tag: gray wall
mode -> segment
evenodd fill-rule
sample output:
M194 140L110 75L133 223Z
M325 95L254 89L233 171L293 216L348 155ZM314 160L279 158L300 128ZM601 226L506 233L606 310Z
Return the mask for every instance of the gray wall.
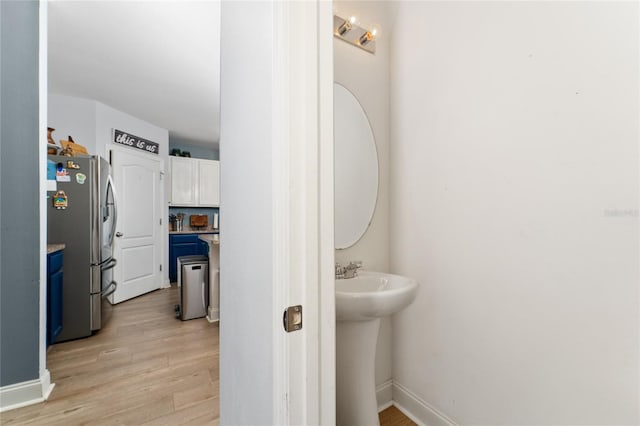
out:
M0 71L0 109L1 115L0 136L0 382L0 386L36 379L39 375L39 227L38 126L39 92L38 81L38 1L0 1Z

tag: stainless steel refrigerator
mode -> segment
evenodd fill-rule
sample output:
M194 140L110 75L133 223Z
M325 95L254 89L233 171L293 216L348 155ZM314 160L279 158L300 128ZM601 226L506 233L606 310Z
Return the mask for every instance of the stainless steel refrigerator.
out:
M63 297L62 330L54 342L59 342L89 336L103 325L104 310L109 308L106 298L115 291L117 284L112 278L113 268L116 264L112 249L117 218L117 204L109 162L98 156L75 157L49 156L48 160L55 164L56 169L57 193L50 192L51 197L48 201L48 243L65 243L63 262ZM59 200L54 200L57 194Z

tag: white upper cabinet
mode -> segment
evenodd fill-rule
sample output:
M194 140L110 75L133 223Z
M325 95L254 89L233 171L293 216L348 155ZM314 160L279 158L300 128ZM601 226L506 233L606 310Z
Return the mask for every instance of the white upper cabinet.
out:
M198 186L199 206L218 207L219 205L219 161L203 160L198 160Z
M197 178L197 169L196 162L190 158L174 157L170 157L171 167L171 193L170 204L177 206L197 206L196 187L195 183Z
M219 161L187 158L181 157L170 157L171 167L171 188L170 205L175 206L214 207L219 207Z

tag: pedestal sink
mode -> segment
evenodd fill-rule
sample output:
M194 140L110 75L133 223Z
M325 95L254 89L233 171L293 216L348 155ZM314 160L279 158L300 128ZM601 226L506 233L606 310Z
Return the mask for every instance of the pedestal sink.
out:
M369 271L360 271L356 277L336 280L336 311L337 325L336 329L337 411L337 426L366 426L379 425L375 386L375 352L380 322L380 318L391 315L402 310L412 303L417 293L417 282L413 279L401 276Z

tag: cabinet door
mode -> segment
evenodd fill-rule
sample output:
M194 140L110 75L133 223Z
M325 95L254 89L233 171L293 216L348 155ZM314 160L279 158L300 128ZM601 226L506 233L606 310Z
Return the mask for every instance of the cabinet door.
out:
M53 343L62 330L63 296L63 272L61 269L50 275L49 279L48 300L48 313L47 311L48 344Z
M198 184L199 206L215 207L219 207L219 161L209 160L198 160Z
M47 346L53 343L62 330L63 298L63 251L59 251L48 255L47 256L47 331L46 336Z
M200 241L197 234L173 234L169 236L169 274L170 282L177 282L177 259L181 256L200 254Z
M171 199L170 204L176 206L193 206L197 205L197 196L196 189L197 174L196 161L189 158L170 157L171 167Z

